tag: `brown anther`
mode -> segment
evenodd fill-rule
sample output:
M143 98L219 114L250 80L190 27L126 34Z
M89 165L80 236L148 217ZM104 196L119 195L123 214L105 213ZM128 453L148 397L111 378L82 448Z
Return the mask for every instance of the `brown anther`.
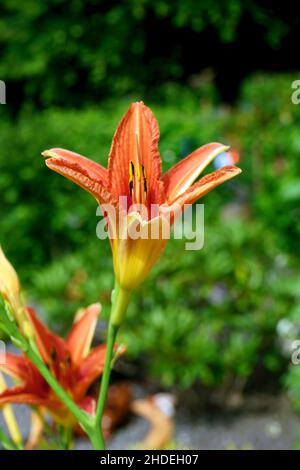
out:
M56 361L57 357L57 353L54 347L51 351L50 356L51 356L51 360L54 362Z

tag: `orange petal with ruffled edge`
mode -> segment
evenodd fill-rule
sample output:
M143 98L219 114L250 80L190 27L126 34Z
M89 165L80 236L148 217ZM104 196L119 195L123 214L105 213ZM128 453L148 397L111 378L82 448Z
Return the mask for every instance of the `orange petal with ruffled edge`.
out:
M70 151L62 149L53 148L45 151L41 154L46 158L45 164L52 170L64 176L78 185L93 195L100 203L109 202L116 203L111 196L107 188L108 184L108 171L101 165L85 157Z
M205 176L192 186L184 193L173 201L172 204L176 204L181 206L184 204L192 204L200 198L204 196L209 192L224 182L231 179L240 174L242 170L240 168L233 166L227 166Z
M141 179L143 172L147 182L147 200L151 203L159 203L163 202L164 195L163 184L161 180L161 160L158 149L159 130L156 118L150 109L141 102L131 103L131 106L120 122L114 135L110 151L108 167L109 177L109 186L110 192L116 196L130 196L129 179L129 172L130 162L132 162L134 169L134 177L138 179L138 173Z
M72 363L78 366L88 355L95 330L98 318L101 311L101 305L99 303L91 305L85 309L80 309L76 315L74 324L67 338L66 343L68 349L71 355Z
M219 143L210 143L205 145L204 145L193 152L175 165L166 173L163 176L167 201L170 203L190 188L190 187L206 167L221 153L227 151L229 147Z

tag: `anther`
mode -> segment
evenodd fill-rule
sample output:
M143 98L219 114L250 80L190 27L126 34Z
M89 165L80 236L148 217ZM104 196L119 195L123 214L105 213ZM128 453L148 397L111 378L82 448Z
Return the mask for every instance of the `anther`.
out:
M52 352L50 353L52 361L55 362L57 358L57 352L54 348L50 351Z
M131 197L132 197L133 193L134 184L133 181L130 181L129 184L129 189Z
M147 179L145 169L143 164L142 167L142 173L143 177L144 189L145 194L147 195Z
M129 170L130 178L133 179L135 171L134 169L134 165L132 161L130 161L129 166Z
M134 186L134 166L132 161L130 161L129 164L129 189L131 197L132 197Z

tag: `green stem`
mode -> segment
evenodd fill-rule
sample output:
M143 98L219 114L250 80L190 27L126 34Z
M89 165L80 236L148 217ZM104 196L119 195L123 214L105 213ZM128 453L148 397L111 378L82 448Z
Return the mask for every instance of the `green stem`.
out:
M61 429L62 445L62 449L65 450L70 450L72 446L73 435L73 431L72 427L63 427L62 431Z
M100 391L94 423L95 425L94 430L91 434L91 440L95 449L102 450L106 449L102 428L102 419L106 402L112 365L113 353L117 332L126 312L129 302L131 293L123 290L117 284L113 294L113 299L112 310L108 327L107 341L105 363L101 383Z
M127 291L123 289L116 283L113 295L113 301L110 322L117 327L119 327L123 321L125 315L128 307L131 296L131 291Z
M113 354L113 350L118 327L114 326L110 321L108 328L108 334L107 339L105 363L101 382L100 393L98 401L95 419L94 423L95 425L95 435L94 436L96 440L93 445L97 445L97 449L105 450L105 443L103 435L102 426L102 419L106 400L108 391L111 369L111 365Z
M105 442L103 434L102 429L99 428L99 429L94 428L94 429L89 436L93 449L98 450L105 450Z
M0 440L2 443L5 449L10 450L21 450L22 448L17 446L0 428Z

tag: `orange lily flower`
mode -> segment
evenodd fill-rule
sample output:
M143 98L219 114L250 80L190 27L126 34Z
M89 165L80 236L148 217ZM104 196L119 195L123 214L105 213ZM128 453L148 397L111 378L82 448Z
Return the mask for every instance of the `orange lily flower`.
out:
M202 146L177 164L166 173L162 175L162 163L158 149L159 131L157 122L151 110L141 102L132 104L118 126L112 142L107 169L99 164L71 151L55 148L42 152L46 158L46 166L73 181L93 195L102 207L109 205L120 209L120 198L125 199L127 208L134 205L134 209L123 211L124 218L120 215L114 220L104 208L111 236L110 241L112 249L115 275L121 289L128 292L137 287L145 278L154 264L161 255L168 238L162 235L166 222L166 215L171 213L175 206L183 210L185 204L192 204L217 186L239 174L241 170L235 166L226 166L206 176L195 182L207 165L218 155L229 150L227 146L217 143L212 143ZM133 227L139 230L140 237L136 238L125 236ZM158 207L155 213L149 213L152 205ZM147 209L146 213L138 208L142 205ZM152 232L160 235L151 237Z
M100 304L93 304L86 308L79 310L75 318L75 322L69 334L65 340L51 332L38 318L34 310L27 307L27 313L34 332L35 339L40 355L62 387L68 392L76 403L88 413L93 414L95 410L95 399L87 394L89 388L93 381L102 374L104 363L106 347L104 344L90 350L91 342L101 308ZM5 362L0 364L0 369L21 383L0 393L0 406L10 403L20 403L37 406L50 414L55 422L68 426L76 425L75 419L65 406L58 398L37 369L24 354L19 356L6 352Z

